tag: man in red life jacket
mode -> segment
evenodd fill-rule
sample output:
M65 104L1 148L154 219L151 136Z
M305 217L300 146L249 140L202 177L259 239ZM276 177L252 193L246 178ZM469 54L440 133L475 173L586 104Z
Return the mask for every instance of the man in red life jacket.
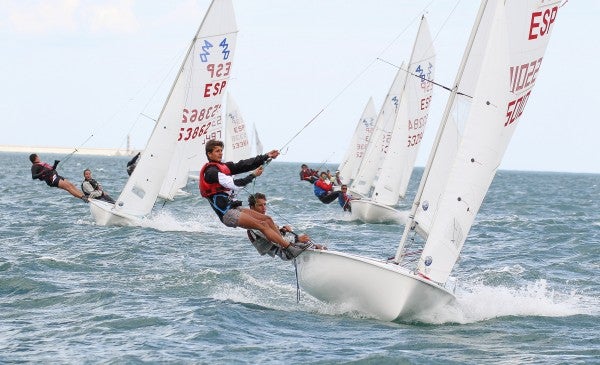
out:
M32 175L32 179L38 179L42 181L45 181L48 186L61 188L67 191L75 197L81 199L86 202L88 201L87 197L70 182L57 174L56 170L59 160L55 160L53 167L46 163L41 162L40 157L36 154L31 154L29 158L32 164L31 171Z
M299 174L300 176L300 180L309 182L312 184L316 181L318 180L318 170L313 170L309 168L306 164L302 164L301 166L301 170Z
M328 180L328 176L327 172L321 172L320 179L315 182L313 188L314 186L314 193L322 203L329 204L338 198L342 191L333 191L333 184Z
M233 195L249 183L262 174L263 170L262 166L267 160L276 158L279 154L278 150L273 150L266 154L259 155L254 158L242 160L236 163L231 162L221 163L224 145L222 141L211 140L206 143L205 149L208 161L201 169L199 177L199 186L201 195L207 199L222 223L229 227L241 227L247 229L254 229L260 231L268 240L277 244L284 249L291 245L282 236L278 228L270 217L253 210L241 207L242 202L233 200ZM233 175L251 171L255 170L245 178L234 179Z

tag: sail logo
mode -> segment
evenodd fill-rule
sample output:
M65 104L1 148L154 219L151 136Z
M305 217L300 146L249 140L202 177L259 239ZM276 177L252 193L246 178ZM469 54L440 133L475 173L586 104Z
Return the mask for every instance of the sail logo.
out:
M554 7L546 9L543 11L537 11L532 13L529 32L528 40L533 40L546 35L549 34L551 25L554 23L558 10L558 6L554 6Z
M227 38L225 38L220 42L219 46L223 49L222 52L223 56L223 60L227 60L229 56L230 51L228 49L229 45L227 42Z
M201 47L203 52L199 54L200 58L202 62L206 62L208 61L208 57L210 54L209 49L213 47L213 46L208 40L204 40L204 45Z

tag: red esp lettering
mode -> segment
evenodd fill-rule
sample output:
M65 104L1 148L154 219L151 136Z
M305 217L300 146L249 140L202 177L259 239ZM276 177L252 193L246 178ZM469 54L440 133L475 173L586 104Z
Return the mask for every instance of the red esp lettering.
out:
M530 25L529 40L537 39L538 35L543 36L550 32L550 28L556 17L558 9L558 5L546 10L532 13ZM541 15L541 24L539 19Z
M223 81L215 83L211 83L205 84L204 95L205 98L218 95L219 94L223 91L226 85L227 81L223 79Z

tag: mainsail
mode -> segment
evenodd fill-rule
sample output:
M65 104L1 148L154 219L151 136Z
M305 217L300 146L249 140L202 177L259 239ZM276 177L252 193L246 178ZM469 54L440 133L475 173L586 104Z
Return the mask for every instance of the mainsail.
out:
M187 184L189 171L198 170L206 160L204 145L210 139L222 139L222 126L223 98L231 75L237 35L237 27L231 0L214 0L211 5L191 45L172 92L173 96L168 99L165 110L171 109L170 113L160 116L168 123L175 123L179 133L173 137L176 145L160 190L160 196L166 199L173 199L176 193ZM154 164L149 168L157 168ZM164 141L158 143L170 143Z
M378 118L365 156L357 174L357 179L349 189L364 196L368 196L369 192L372 186L373 191L370 197L375 203L392 206L397 205L399 198L404 198L427 122L430 102L432 97L435 66L435 53L426 17L422 17L408 65L400 67L395 81L392 87L393 93L388 94L386 100L387 108L383 108Z
M349 146L343 159L339 166L341 180L345 183L350 183L356 174L367 148L377 115L372 97L370 97L357 124Z
M422 17L418 33L414 43L412 54L407 69L409 73L403 88L397 119L391 134L391 139L385 153L378 178L374 185L372 199L376 202L386 205L395 206L400 198L404 198L423 136L428 119L429 107L432 98L435 67L435 53L426 17Z
M396 258L400 258L402 248L410 230L416 228L418 234L427 239L418 264L418 272L433 281L443 283L447 280L459 254L521 116L535 82L550 37L550 33L558 10L558 3L543 2L539 0L521 0L507 1L492 0L483 2L452 93L450 97L435 145L425 170L413 207L413 219L406 227ZM459 103L459 93L471 99L468 113L455 114Z
M103 224L111 224L111 215L141 218L150 213L160 191L167 197L172 197L175 191L186 184L188 169L199 166L205 157L203 145L208 140L221 137L221 99L230 75L237 31L234 12L231 0L213 0L190 46L161 112L155 127L135 169L128 180L114 207L103 207L98 204L89 204L96 221L103 214Z
M396 74L396 75L378 115L370 138L370 142L359 166L358 171L349 189L353 192L364 196L368 196L382 161L384 152L389 143L398 111L401 94L407 76L404 70L404 63Z
M246 125L242 116L240 109L230 93L227 94L227 105L225 117L225 126L223 142L224 142L223 161L238 161L244 159L250 158L252 153L252 147L249 141Z

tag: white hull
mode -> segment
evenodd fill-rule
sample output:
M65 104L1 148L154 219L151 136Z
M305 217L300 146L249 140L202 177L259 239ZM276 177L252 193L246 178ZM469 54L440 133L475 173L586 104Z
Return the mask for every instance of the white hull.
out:
M303 290L320 300L328 303L344 305L380 320L391 321L398 319L409 319L416 315L433 310L451 302L455 299L454 295L446 289L424 278L414 274L407 269L398 265L384 261L328 250L307 250L297 258L299 282Z
M392 223L405 224L408 219L408 212L401 212L389 206L378 203L371 200L363 199L359 200L353 200L351 203L352 210L351 215L351 219L358 220L368 223Z
M114 205L107 202L95 199L90 199L88 204L89 204L91 213L96 222L96 224L105 226L108 225L129 226L138 225L141 220L139 217L116 212L114 210Z

